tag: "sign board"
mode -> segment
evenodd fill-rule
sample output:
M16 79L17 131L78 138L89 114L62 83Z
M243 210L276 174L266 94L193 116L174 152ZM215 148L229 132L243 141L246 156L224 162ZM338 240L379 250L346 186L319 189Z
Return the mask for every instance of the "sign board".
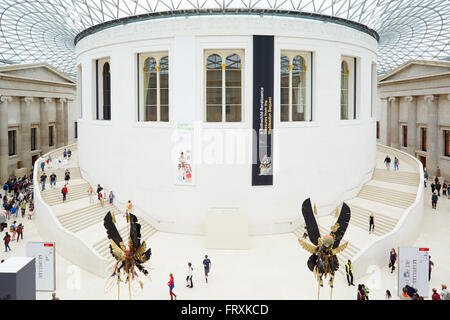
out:
M274 36L266 36L254 35L253 38L253 133L253 142L252 179L252 185L273 185L273 160L272 156L273 142L273 104L274 82Z
M187 123L177 123L176 128L172 136L172 159L174 174L174 185L195 185L195 173L193 154L193 133L194 131L191 125Z
M56 288L55 258L55 243L47 242L28 242L26 250L28 257L35 257L36 277L36 291L54 291Z
M398 294L401 295L403 288L408 285L418 290L418 294L421 296L428 296L429 260L429 248L405 247L399 247L398 266L399 275L398 276L399 281L398 286Z

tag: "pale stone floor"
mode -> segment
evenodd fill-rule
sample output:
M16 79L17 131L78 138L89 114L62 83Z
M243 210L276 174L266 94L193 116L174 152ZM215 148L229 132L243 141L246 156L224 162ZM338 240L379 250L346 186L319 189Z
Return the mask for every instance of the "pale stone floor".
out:
M293 234L251 237L251 249L242 251L212 250L205 250L204 237L173 234L159 232L150 238L150 245L153 254L149 264L153 282L146 282L143 291L132 299L169 299L167 283L170 271L175 275L175 291L179 300L190 299L200 300L215 299L317 299L317 287L312 274L306 267L306 262L309 255L298 244ZM431 209L430 189L428 186L425 197L425 211L422 230L413 246L430 247L430 253L435 264L430 285L430 292L433 287L439 288L442 283L450 284L450 260L448 243L450 243L450 199L441 197L438 203L438 210ZM57 254L56 258L57 282L56 295L62 299L117 299L117 286L105 292L106 280L80 269ZM373 271L355 283L365 283L370 289L370 299L383 299L388 288L397 300L397 275L391 274L387 267ZM0 259L6 259L13 256L25 256L25 245L27 241L51 241L38 233L33 222L26 219L18 218L18 222L24 222L24 241L10 243L13 251L6 253L1 249ZM337 272L333 294L333 299L348 299L352 300L356 298L356 287L349 287L343 274ZM208 254L213 262L208 285L204 282L202 262L204 254ZM188 262L192 262L194 269L194 289L185 288L185 272ZM48 292L38 292L37 299L50 299L52 295ZM329 289L326 285L321 292L321 299L329 299ZM121 299L128 299L128 290L123 284L121 290ZM386 248L387 261L389 248Z

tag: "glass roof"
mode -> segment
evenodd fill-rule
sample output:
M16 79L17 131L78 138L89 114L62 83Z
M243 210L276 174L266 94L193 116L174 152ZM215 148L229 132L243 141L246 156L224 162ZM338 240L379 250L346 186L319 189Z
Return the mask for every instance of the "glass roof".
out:
M363 24L377 31L380 36L378 66L378 73L383 74L410 59L450 59L450 0L267 0L0 0L0 64L45 62L71 75L76 75L74 54L75 50L74 39L77 34L90 27L104 22L135 15L159 12L171 12L183 10L217 9L224 10L240 8L250 10L258 9L285 10L314 13L342 18Z

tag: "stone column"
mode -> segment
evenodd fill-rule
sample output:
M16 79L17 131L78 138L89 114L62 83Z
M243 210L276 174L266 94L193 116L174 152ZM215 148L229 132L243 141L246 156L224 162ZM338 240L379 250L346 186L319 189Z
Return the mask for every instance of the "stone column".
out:
M49 110L49 105L52 101L52 99L50 98L42 98L44 99L40 99L40 149L42 154L46 154L49 150L49 118L48 114Z
M20 108L21 130L21 145L20 156L23 166L29 170L31 170L32 163L31 158L31 121L30 117L31 109L31 103L35 100L31 97L26 97L21 99Z
M380 139L382 144L387 145L388 145L388 138L390 135L390 105L387 98L380 98L380 120L379 118L380 124Z
M8 106L12 101L12 96L1 96L0 99L0 183L5 183L9 177L8 166L9 155L8 148Z
M427 156L427 170L432 176L437 174L437 169L439 157L438 142L438 97L433 95L428 95L424 97L427 105Z
M59 148L64 146L64 129L65 125L64 116L64 106L67 100L63 98L61 98L57 101L56 112L56 147Z
M390 146L394 148L398 148L400 147L399 134L399 99L395 97L390 97L389 100L391 104L391 127L390 136L391 134Z
M416 137L417 135L416 122L417 124L417 98L412 96L408 96L404 98L408 104L408 117L407 140L407 152L413 156L415 156L415 150L417 150L418 149Z
M69 108L69 104L72 103L72 100L68 100L68 98L64 104L64 143L65 146L69 144L68 141L69 131L69 116L68 112Z

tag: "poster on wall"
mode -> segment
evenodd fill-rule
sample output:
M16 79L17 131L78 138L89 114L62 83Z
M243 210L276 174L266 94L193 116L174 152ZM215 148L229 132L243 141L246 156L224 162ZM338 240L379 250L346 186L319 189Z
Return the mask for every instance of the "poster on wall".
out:
M36 291L54 291L56 288L55 261L55 243L43 242L28 242L26 247L26 251L27 257L35 257L36 277Z
M399 297L402 293L402 289L407 285L418 290L418 294L421 296L428 296L428 289L429 281L428 283L429 271L429 248L405 247L400 247L398 258L399 276L398 291Z
M174 174L174 185L194 185L194 178L195 174L194 170L193 153L193 127L186 123L177 123L172 139L173 146L172 151L172 159Z
M273 185L273 160L272 156L273 142L273 103L274 81L274 36L267 36L253 35L253 137L252 152L253 156L252 163L252 185Z

